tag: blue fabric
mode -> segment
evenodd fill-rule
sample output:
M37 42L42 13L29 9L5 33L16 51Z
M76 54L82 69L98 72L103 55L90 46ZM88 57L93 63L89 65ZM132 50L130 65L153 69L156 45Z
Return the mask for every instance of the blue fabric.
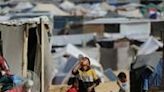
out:
M144 79L143 90L148 90L149 89L148 86L149 88L148 84L148 82L149 84L148 79Z
M150 13L149 18L154 19L158 18L157 17L157 13L153 13L155 14L151 14Z
M13 75L12 78L14 84L17 85L21 85L23 80L24 79L16 75Z
M142 73L143 84L142 89L146 91L149 89L149 77L152 73L147 67Z
M107 77L109 79L112 81L117 81L118 79L116 75L114 74L112 69L110 68L108 68L108 69L104 71L104 73Z
M156 71L152 73L149 77L149 87L156 87L160 86L162 80L163 68L163 63L162 59L161 59L155 70Z

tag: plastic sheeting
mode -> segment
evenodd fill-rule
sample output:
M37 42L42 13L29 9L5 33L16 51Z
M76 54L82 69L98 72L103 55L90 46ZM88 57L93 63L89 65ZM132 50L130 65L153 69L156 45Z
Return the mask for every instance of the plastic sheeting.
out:
M72 71L72 70L77 63L78 61L78 57L75 58L73 54L74 53L70 54L68 54L72 52L66 52L65 51L64 49L64 52L62 47L62 50L59 51L58 49L57 53L52 54L54 55L53 65L55 65L53 66L57 65L57 73L55 75L54 79L52 80L52 84L61 84L66 83L69 77L71 77ZM78 48L74 47L75 48L70 49L72 48L66 48L72 50L73 52L73 50L77 51L77 49L79 50L77 54L82 52L85 53L85 57L86 55L91 58L93 58L91 59L99 63L98 60L99 62L99 48ZM103 74L101 68L102 67L97 67L96 69L94 64L92 64L93 68L95 68L99 76L102 78ZM67 56L67 54L71 56L68 58L62 57L66 54ZM74 49L76 48L76 50ZM63 51L64 53L62 53Z
M44 31L44 40L41 42L44 42L44 61L45 67L44 65L45 70L44 68L45 71L44 72L45 80L44 81L45 85L44 83L45 89L45 91L43 92L48 92L48 89L50 85L52 80L56 73L56 69L55 65L52 65L52 59L53 61L52 56L50 49L50 46L48 45L50 45L48 37L48 35L47 31Z
M68 16L69 14L63 11L59 8L56 6L52 4L45 4L39 3L34 7L33 11L47 11L55 15L64 16ZM44 7L44 8L43 9L43 7Z
M15 11L22 11L28 9L26 10L31 9L34 7L31 3L27 2L22 2L18 3L18 5L12 10Z
M75 65L77 64L78 60L77 58L70 56L65 64L61 69L62 70L57 71L59 72L57 73L52 81L52 84L62 84L66 82L71 76L72 75L72 71Z
M83 55L84 56L89 57L90 61L91 61L91 65L94 69L95 67L96 72L98 75L98 76L102 77L103 75L102 71L103 71L101 64L96 60L88 56L90 55L87 55L87 54L83 52L79 49L73 45L69 44L65 47L65 48L59 51L58 50L58 54L53 54L55 55L57 55L53 57L57 59L58 57L58 60L60 56L61 57L66 54L67 55L73 56L73 57L77 58L80 56L78 55ZM56 64L55 62L54 64Z
M136 10L124 11L120 11L119 9L118 14L126 17L130 17L139 18L143 18L143 16L139 9L134 9Z
M23 58L22 60L23 55L22 57L23 53L22 55L23 49L23 31L21 30L24 30L23 27L7 27L9 28L4 28L4 30L1 29L2 34L3 48L3 54L7 61L9 65L11 72L13 73L21 76L22 72L22 62ZM1 27L2 28L5 26Z
M101 17L107 15L107 11L106 11L101 8L101 4L93 4L92 6L91 4L90 10L91 11L87 13L86 16L99 17Z
M162 43L153 37L151 37L140 47L138 52L137 55L145 55L150 54L156 51L159 47L163 47L163 43Z
M76 45L83 44L83 42L87 42L93 40L94 39L96 34L81 34L79 35L69 35L55 36L51 37L52 45L55 46L64 46L70 43Z
M112 81L117 81L118 79L116 75L114 74L112 69L109 68L105 70L104 73L107 77L109 79Z
M155 67L155 72L154 73L150 75L149 80L149 87L159 87L161 83L162 79L163 69L164 65L163 67L164 63L163 65L163 60L160 60L160 61L156 68Z
M152 70L153 73L155 69L159 62L162 57L160 54L161 53L150 53L152 54L145 55L141 55L137 56L136 61L132 68L134 69L138 69L142 67L147 67Z
M71 11L74 9L75 9L75 4L67 0L66 0L60 4L60 6L62 9L70 12Z
M1 22L0 27L0 31L2 32L3 48L3 52L4 56L8 62L9 66L10 66L11 72L17 75L22 76L22 72L23 66L22 67L23 53L23 44L24 40L23 37L23 33L25 29L25 25L23 24L34 24L38 23L39 25L40 18L34 18L36 19L32 19L21 21L11 21ZM45 46L44 47L44 59L45 64L44 68L45 68L44 74L45 76L45 80L40 80L45 82L44 86L45 84L45 91L43 92L48 92L48 89L54 75L55 75L54 71L55 71L54 67L55 68L54 64L53 67L51 62L52 60L48 37L48 34L46 30L44 30L44 40L41 42L44 42ZM39 44L40 39L37 39L38 43L37 44L37 48L35 60L35 67L34 72L40 77L41 68L40 63L41 65L41 47L40 42ZM38 33L37 38L40 38L40 36ZM34 25L33 27L35 27Z
M13 26L14 27L15 25L15 28L21 26L25 24L29 24L30 25L31 23L31 26L35 26L35 24L40 24L40 20L42 17L42 22L46 24L49 24L49 18L46 16L42 16L40 17L25 19L15 20L1 21L0 22L1 25L5 25L3 26L1 26L0 29L7 30L11 30L10 27L6 27L9 26ZM4 28L1 28L2 27Z

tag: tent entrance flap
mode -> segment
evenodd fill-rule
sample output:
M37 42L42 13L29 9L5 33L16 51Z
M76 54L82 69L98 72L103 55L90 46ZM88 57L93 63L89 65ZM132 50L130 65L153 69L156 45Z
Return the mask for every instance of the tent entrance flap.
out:
M27 52L28 58L28 70L34 71L35 61L36 52L37 42L36 28L35 26L34 28L30 28L29 30L28 43L28 54Z

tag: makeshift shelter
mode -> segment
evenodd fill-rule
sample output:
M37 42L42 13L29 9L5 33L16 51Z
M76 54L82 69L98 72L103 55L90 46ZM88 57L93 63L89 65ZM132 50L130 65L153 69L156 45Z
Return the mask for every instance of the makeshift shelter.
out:
M136 59L134 63L132 63L131 70L130 78L131 82L131 92L143 92L143 90L149 91L153 88L156 87L154 88L159 88L162 84L161 85L162 81L163 73L163 68L164 66L162 58L162 54L155 52L156 53L152 53L147 55L139 55ZM156 91L158 92L160 90Z
M34 11L48 11L54 15L55 15L58 16L56 15L63 16L69 16L70 14L63 11L59 8L56 6L52 4L47 4L40 3L36 4L36 5L33 10ZM44 7L44 8L43 9L43 7Z
M61 46L67 46L65 45L72 43L70 44L77 45L81 45L86 44L90 41L94 40L96 35L95 33L91 33L89 34L83 34L71 35L67 35L55 36L51 37L51 40L53 47L61 47L59 46L63 47Z
M34 6L33 7L32 3L28 2L20 2L16 5L17 6L13 8L12 11L13 12L27 12L31 10Z
M48 37L49 25L49 21L47 17L40 17L38 18L29 19L19 20L5 21L0 23L0 27L2 43L2 47L3 55L6 59L10 67L12 73L25 77L27 77L27 71L30 70L36 73L39 77L40 78L37 78L41 80L41 92L47 92L48 88L48 82L50 78L48 76L49 75L47 71L50 71L50 67L51 55L49 48ZM34 83L34 87L35 85L35 78L33 79ZM40 85L39 83L35 86ZM38 90L37 91L33 91L33 92L37 92ZM46 67L46 71L44 70ZM47 76L43 76L46 75L48 75Z
M71 27L70 23L72 22L73 23L77 23L75 24L80 23L83 21L83 17L81 16L54 16L53 21L54 23L52 24L56 24L54 26L55 31L54 29L54 34L57 33L55 34L59 33L58 34L63 32L61 31L64 31L66 26L70 26ZM68 31L73 34L77 33L81 33L82 32L82 28L76 28L78 27L75 28Z

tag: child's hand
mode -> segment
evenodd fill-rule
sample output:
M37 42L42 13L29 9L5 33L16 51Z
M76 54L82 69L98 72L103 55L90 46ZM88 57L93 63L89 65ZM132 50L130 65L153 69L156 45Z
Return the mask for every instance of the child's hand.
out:
M78 69L82 68L81 67L81 63L80 61L77 65Z
M117 83L118 86L121 87L121 81L118 80Z

